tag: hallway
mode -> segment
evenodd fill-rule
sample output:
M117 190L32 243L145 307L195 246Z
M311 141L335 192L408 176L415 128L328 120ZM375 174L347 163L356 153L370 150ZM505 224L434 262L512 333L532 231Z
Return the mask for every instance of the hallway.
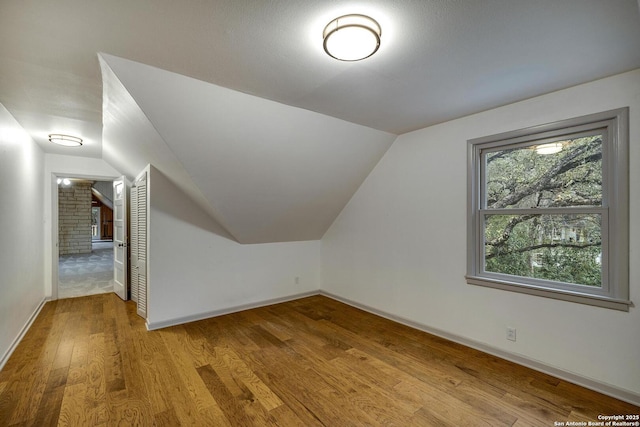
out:
M92 253L86 254L62 255L59 259L59 274L58 297L59 299L76 297L111 292L113 291L113 242L109 241L103 242L97 241L92 243Z

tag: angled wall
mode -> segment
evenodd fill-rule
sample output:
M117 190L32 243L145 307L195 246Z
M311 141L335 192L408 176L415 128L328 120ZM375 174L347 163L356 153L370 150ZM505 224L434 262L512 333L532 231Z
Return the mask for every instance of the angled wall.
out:
M105 129L113 119L108 114L112 109L133 103L137 105L156 134L154 149L160 154L168 150L175 165L151 162L189 195L240 243L263 243L320 239L355 191L395 139L394 135L320 114L242 93L122 58L101 54L105 92ZM142 150L149 143L140 138L119 152ZM106 138L104 158L114 155L108 146L122 144L122 139Z
M115 167L131 181L149 164L153 165L164 174L201 209L214 219L217 224L215 228L225 237L233 239L232 235L215 220L220 215L204 196L187 171L177 158L162 136L150 121L145 113L139 106L102 56L99 56L103 80L103 157L105 161Z
M147 325L152 329L193 320L268 302L285 299L318 291L320 271L320 241L254 244L240 244L220 225L208 203L185 169L153 125L107 65L103 62L105 97L103 135L105 160L133 180L144 168L149 171L148 183L150 202L149 218L148 289ZM232 182L227 182L231 192L234 187Z
M148 183L150 205L149 220L148 287L148 327L152 329L204 318L269 302L286 300L318 291L320 284L320 241L313 241L258 244L240 244L211 231L218 225L176 186L154 167L150 167Z
M496 351L546 366L598 385L625 398L640 403L640 343L639 337L640 311L633 306L628 313L476 286L466 284L467 140L479 137L622 107L630 106L630 212L631 300L640 305L640 228L636 220L640 214L640 70L623 74L430 127L400 136L343 211L322 240L323 290L338 296L460 339ZM507 326L517 328L517 342L506 341L505 332Z

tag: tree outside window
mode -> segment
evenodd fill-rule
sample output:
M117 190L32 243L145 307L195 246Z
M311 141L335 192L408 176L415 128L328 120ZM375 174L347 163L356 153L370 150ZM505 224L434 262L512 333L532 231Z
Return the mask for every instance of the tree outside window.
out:
M467 281L472 284L488 286L613 308L628 310L628 141L626 127L627 110L623 109L581 118L469 141L469 237Z

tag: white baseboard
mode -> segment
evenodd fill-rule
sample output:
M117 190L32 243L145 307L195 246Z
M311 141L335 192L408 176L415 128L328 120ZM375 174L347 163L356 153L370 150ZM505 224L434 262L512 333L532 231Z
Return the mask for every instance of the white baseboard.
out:
M283 297L276 298L250 303L240 305L213 311L157 322L147 322L147 330L155 330L168 327L196 321L219 316L256 308L267 306L299 299L320 294L318 290L315 290Z
M640 406L640 394L567 371L521 355L510 353L483 343L453 334L413 321L397 316L325 291L320 290L319 294L376 315L410 327L475 349L555 377L615 398L635 405Z
M47 298L43 298L42 300L28 319L24 326L21 328L20 332L6 352L2 356L0 360L0 370L2 370L9 359L37 317L44 306L51 299Z

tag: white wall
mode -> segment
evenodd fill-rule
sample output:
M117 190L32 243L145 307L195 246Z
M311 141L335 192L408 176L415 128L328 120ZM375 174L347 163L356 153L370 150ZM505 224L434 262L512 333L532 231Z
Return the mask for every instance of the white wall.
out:
M152 166L149 181L150 197L148 274L148 325L152 328L198 319L270 301L283 300L302 294L317 292L320 286L320 241L243 245L224 237L219 225L176 186Z
M151 197L148 266L148 326L154 328L209 316L239 308L319 290L320 260L320 241L271 244L241 245L232 240L231 236L215 219L216 213L183 166L109 67L101 57L104 92L103 156L106 160L133 180L148 164L154 165L149 182ZM234 182L228 182L228 188L234 189ZM299 277L299 283L295 284L295 277Z
M71 155L46 154L43 168L44 172L44 222L45 226L44 241L44 283L46 295L53 298L57 298L57 266L58 252L54 244L57 240L57 217L58 213L56 177L74 177L107 180L111 180L121 175L117 170L101 159L82 157ZM70 153L75 153L83 148L70 148Z
M45 298L43 262L44 258L42 240L44 233L43 219L44 165L44 156L42 151L21 127L4 107L0 103L0 196L3 200L0 204L0 271L0 370L24 329Z
M640 403L640 311L633 306L629 313L470 285L464 279L466 264L467 140L474 138L626 106L630 107L630 235L631 246L630 297L636 304L640 304L640 226L637 220L640 215L640 69L635 71L586 84L420 130L400 136L333 224L322 240L323 290L392 315L512 354L630 393ZM505 340L506 326L517 328L517 343Z
M105 148L125 145L124 153L142 153L151 151L157 160L146 160L161 170L186 192L241 243L265 243L308 240L319 240L354 193L395 139L394 135L321 114L250 95L125 59L101 53L105 94ZM131 133L122 138L112 131L112 124L122 129L127 122L129 131L146 129L147 138L128 143ZM133 164L134 156L128 155L120 162ZM133 104L137 104L144 113L141 122L135 119L142 114Z

